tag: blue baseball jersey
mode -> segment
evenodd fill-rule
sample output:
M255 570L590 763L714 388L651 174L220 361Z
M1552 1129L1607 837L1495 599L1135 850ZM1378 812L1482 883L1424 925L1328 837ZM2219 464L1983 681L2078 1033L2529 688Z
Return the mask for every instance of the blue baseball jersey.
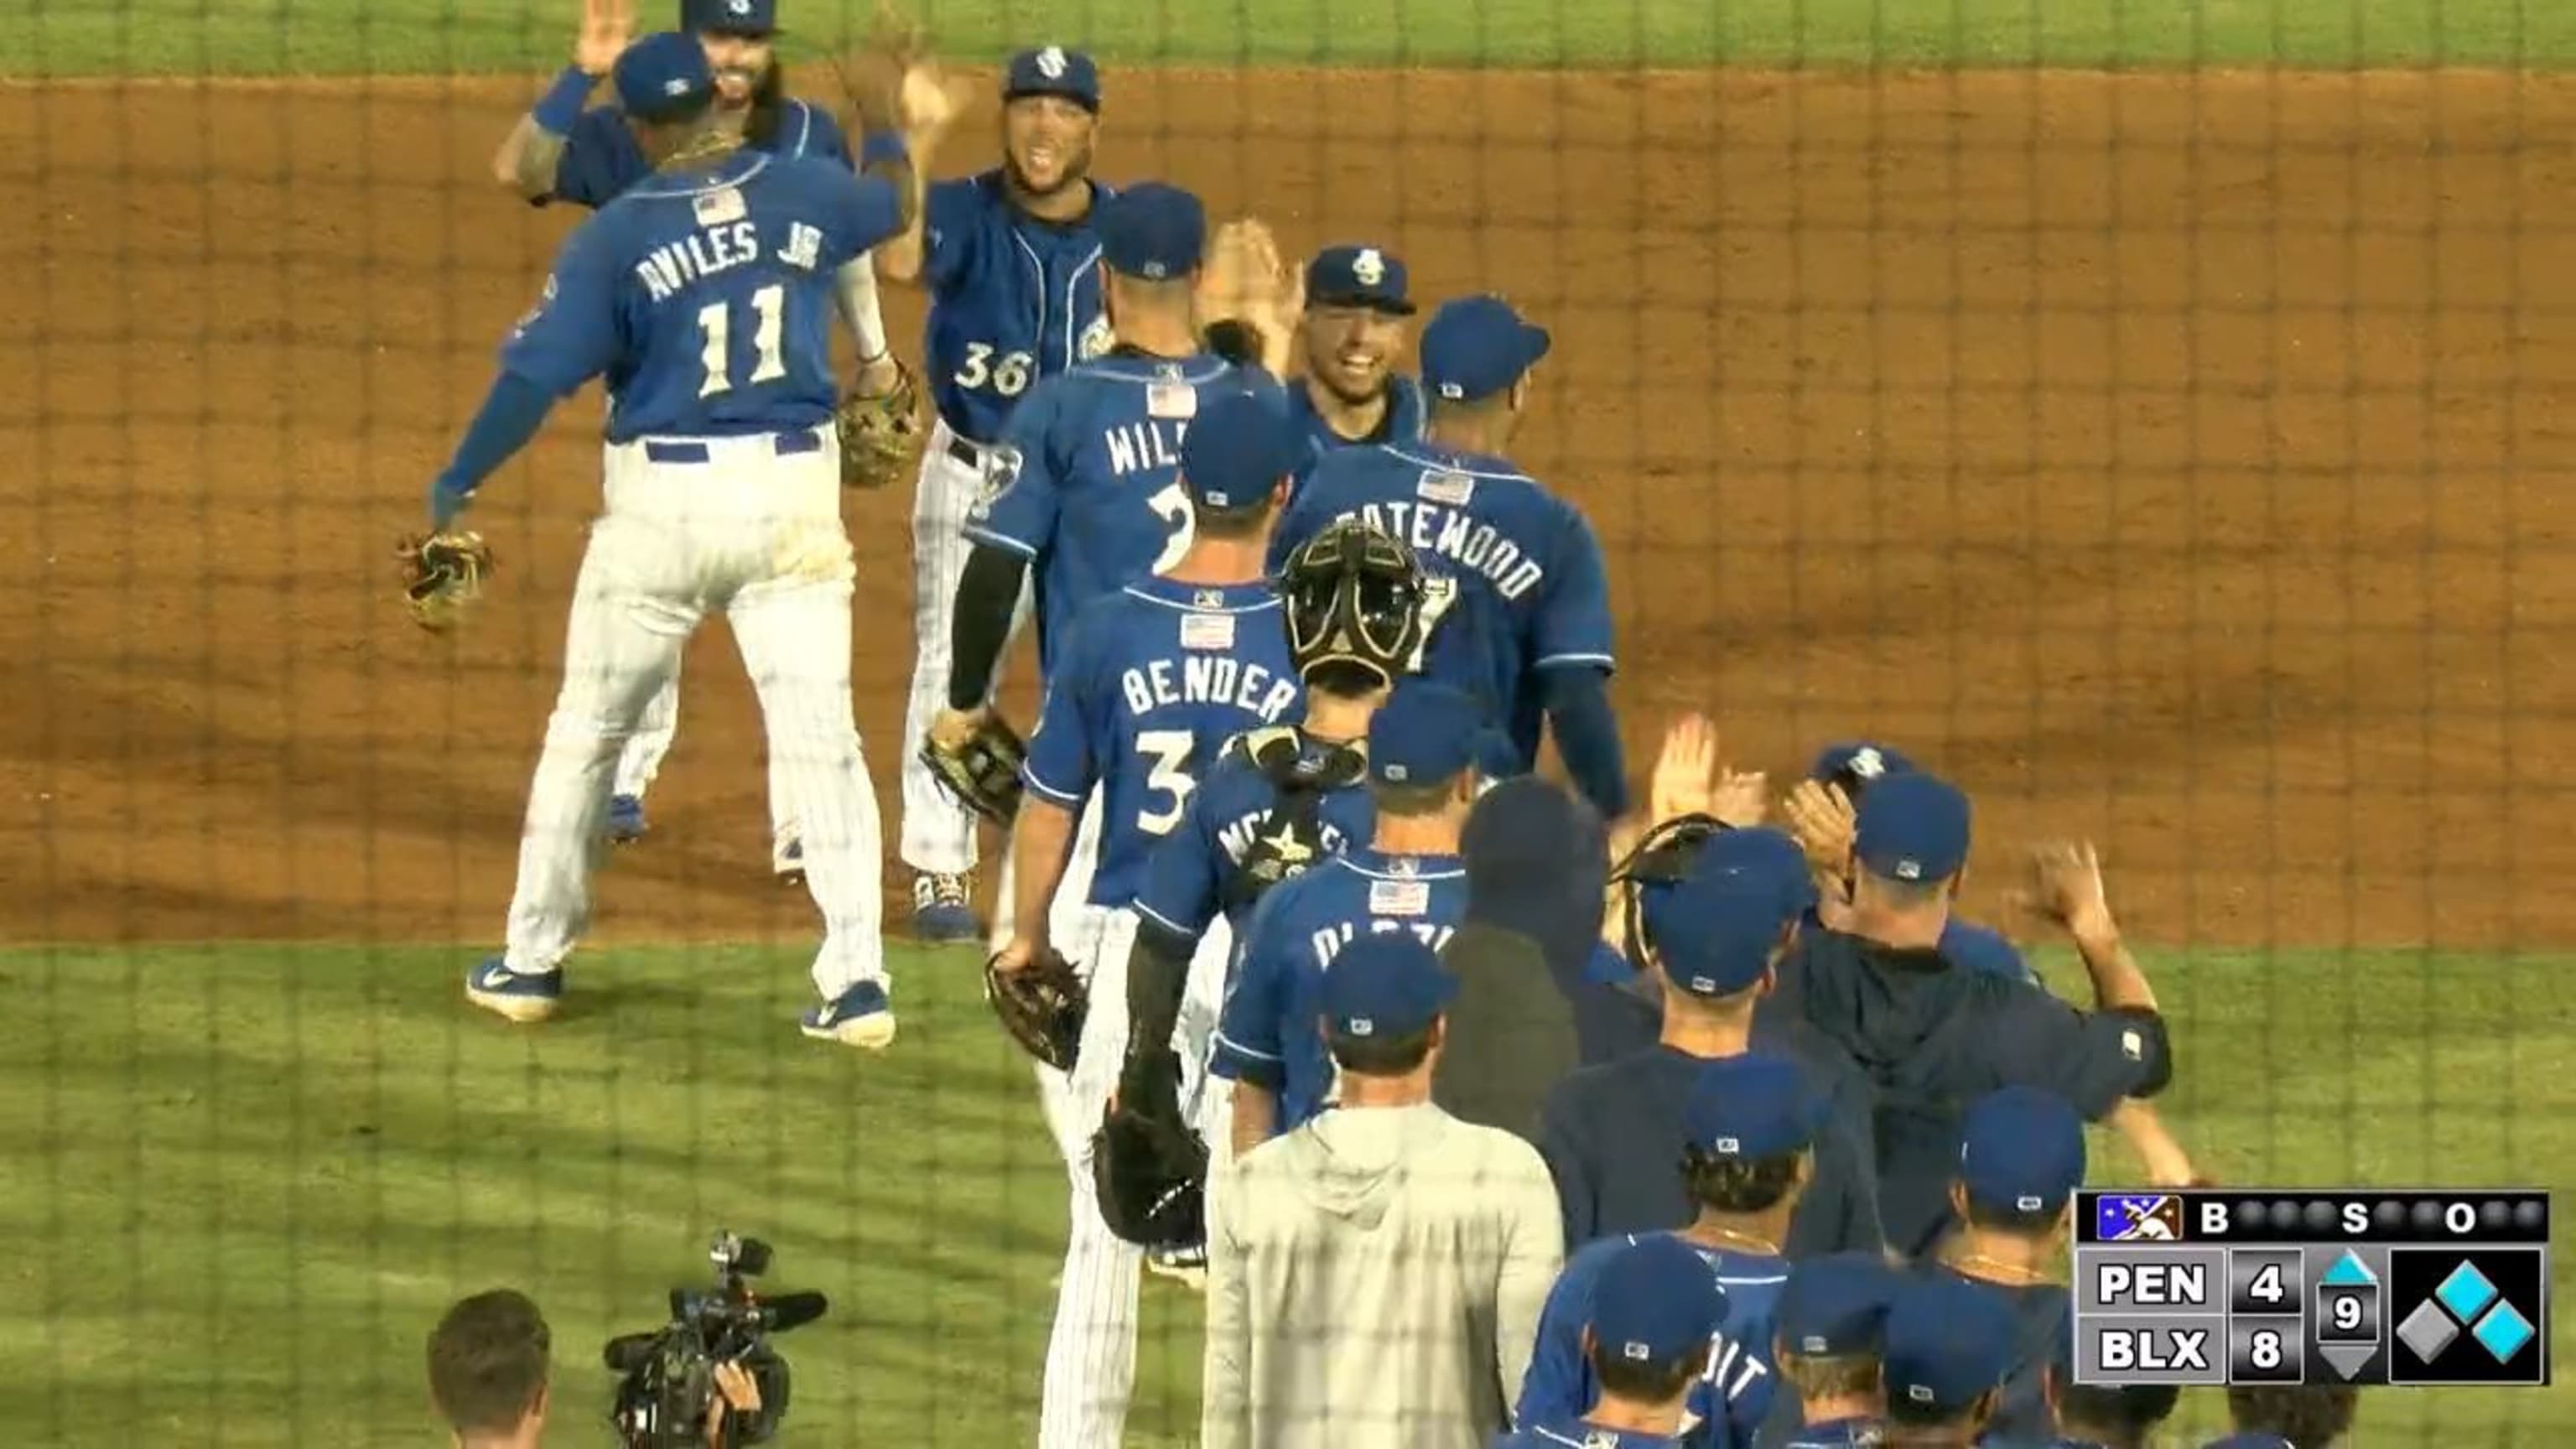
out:
M1274 568L1298 545L1337 521L1357 517L1410 543L1429 568L1458 580L1458 601L1433 634L1423 672L1481 699L1510 740L1516 769L1526 771L1535 760L1544 722L1535 671L1554 666L1613 668L1612 628L1605 567L1598 540L1581 512L1502 460L1414 443L1339 449L1323 456L1290 505L1273 539Z
M559 199L592 209L601 208L655 171L638 144L623 111L611 105L586 109L567 133L550 195L533 199L536 205ZM839 125L826 110L793 98L780 105L775 130L746 144L748 148L791 159L814 158L851 166L851 154Z
M567 239L538 307L524 319L502 350L502 368L560 397L604 373L610 402L607 436L612 443L654 436L726 436L816 427L832 419L837 393L829 356L834 271L896 231L900 200L892 187L830 163L744 151L708 171L655 173L584 221Z
M1133 905L1143 918L1194 944L1223 910L1239 950L1248 932L1253 904L1227 904L1241 895L1232 888L1257 834L1282 827L1272 816L1281 799L1277 784L1255 761L1246 739L1240 738L1223 751L1189 797L1180 825L1154 847ZM1322 792L1316 803L1320 851L1328 858L1372 837L1375 809L1363 778L1348 784ZM1318 763L1335 747L1306 737L1299 732L1300 761Z
M1884 1441L1884 1422L1877 1418L1851 1417L1798 1426L1780 1441L1780 1449L1877 1449Z
M1575 1417L1557 1421L1524 1424L1517 1430L1496 1436L1489 1449L1666 1449L1686 1443L1683 1439L1638 1431L1603 1428Z
M1790 1268L1785 1257L1715 1248L1689 1241L1724 1293L1724 1314L1713 1340L1712 1364L1688 1397L1684 1419L1684 1435L1713 1446L1750 1445L1768 1412L1778 1383L1774 1352L1776 1307ZM1631 1235L1600 1239L1579 1249L1564 1267L1542 1311L1537 1338L1515 1419L1527 1423L1569 1416L1589 1406L1600 1390L1582 1348L1582 1336L1594 1317L1595 1284L1611 1259L1646 1237ZM1710 1426L1705 1435L1691 1432L1699 1425Z
M1185 359L1159 359L1121 349L1036 385L1021 402L989 458L988 492L971 510L964 532L972 541L1002 548L1032 561L1037 572L1040 673L1052 675L1055 650L1075 613L1090 601L1176 562L1190 542L1191 507L1178 477L1181 448L1189 423L1203 406L1229 394L1261 391L1275 396L1277 383L1206 353Z
M1288 646L1279 596L1267 582L1207 588L1150 576L1089 604L1077 616L1056 670L1048 679L1038 725L1029 740L1022 776L1030 792L1079 814L1096 784L1103 789L1100 846L1089 901L1099 906L1124 906L1136 896L1156 844L1181 824L1197 776L1218 757L1228 740L1246 731L1292 722L1302 713L1303 692Z
M1335 450L1391 443L1413 443L1420 440L1425 410L1419 381L1401 373L1388 376L1386 390L1389 405L1376 430L1366 438L1348 439L1334 430L1314 404L1311 383L1292 385L1287 390L1290 417L1311 440L1316 460Z
M1278 1093L1277 1132L1287 1133L1321 1111L1335 1074L1319 1029L1321 986L1335 956L1359 934L1410 931L1435 951L1444 947L1465 915L1466 876L1459 857L1392 855L1365 846L1348 850L1271 889L1255 908L1217 1030L1211 1072Z
M1099 245L1089 219L1114 190L1094 181L1092 213L1063 224L1029 216L1010 202L1000 169L930 185L924 199L922 283L930 297L924 355L932 399L942 419L960 437L987 444L1002 440L1005 421L1035 384L1107 352L1112 339L1105 312Z

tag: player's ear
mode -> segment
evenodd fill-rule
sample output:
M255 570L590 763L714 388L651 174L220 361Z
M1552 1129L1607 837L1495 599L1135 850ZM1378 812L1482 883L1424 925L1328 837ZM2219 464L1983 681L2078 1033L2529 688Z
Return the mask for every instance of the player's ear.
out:
M1991 1420L1999 1399L2000 1389L1991 1388L1977 1398L1971 1408L1967 1419L1972 1431L1982 1431Z
M1954 1178L1949 1185L1948 1196L1954 1216L1963 1224L1968 1218L1968 1202L1964 1182Z
M1526 406L1529 382L1528 375L1526 371L1512 383L1508 393L1508 410L1515 413L1523 411Z

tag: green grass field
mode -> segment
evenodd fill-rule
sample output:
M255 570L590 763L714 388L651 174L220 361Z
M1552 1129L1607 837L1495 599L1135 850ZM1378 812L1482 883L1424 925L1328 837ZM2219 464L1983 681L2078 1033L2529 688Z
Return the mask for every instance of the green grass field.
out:
M609 1386L593 1355L608 1333L654 1323L665 1289L700 1275L704 1234L719 1225L770 1237L780 1251L775 1283L829 1292L833 1316L785 1341L800 1373L791 1443L876 1443L898 1435L986 1445L1029 1442L1064 1216L1062 1171L1038 1121L1031 1082L977 999L971 952L901 959L902 1039L882 1058L803 1042L789 1024L806 988L799 957L754 949L613 951L583 958L575 1007L546 1028L516 1029L461 1005L452 950L233 946L201 949L88 949L0 956L0 990L19 1007L0 1065L0 1142L12 1167L0 1204L18 1246L0 1270L0 1357L44 1389L17 1407L25 1443L403 1443L426 1428L418 1354L425 1329L456 1295L505 1281L537 1293L557 1331L563 1413L596 1413ZM2576 1012L2547 1004L2573 961L2382 954L2164 957L2151 966L2179 1021L2183 1070L2170 1115L2210 1171L2244 1185L2545 1182L2576 1160ZM2563 1391L2379 1395L2363 1444L2560 1445L2576 1434L2576 1403ZM1195 1300L1152 1279L1134 1443L1179 1443L1194 1425ZM2127 1165L2104 1146L2093 1176L2117 1182ZM2185 1412L2207 1426L2215 1396L2193 1395Z
M1754 5L1688 0L1103 0L923 0L912 6L948 54L986 57L1041 38L1089 44L1115 63L1604 66L1740 64L2057 66L2282 65L2327 68L2424 65L2555 66L2576 55L2576 7L2549 0L1854 0L1768 0ZM552 67L564 56L578 0L36 0L0 7L0 74L430 73ZM875 0L792 0L784 17L802 48L833 47L865 31ZM656 23L668 0L642 0L645 22Z

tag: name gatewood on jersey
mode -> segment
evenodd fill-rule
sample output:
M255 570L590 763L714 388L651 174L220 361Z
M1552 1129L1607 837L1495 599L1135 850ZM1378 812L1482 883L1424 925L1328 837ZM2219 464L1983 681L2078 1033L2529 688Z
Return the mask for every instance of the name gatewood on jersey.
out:
M1120 678L1121 691L1129 712L1140 717L1160 706L1199 703L1230 705L1256 714L1267 724L1277 724L1302 697L1299 683L1262 664L1225 657L1192 656L1181 660L1155 659L1125 669ZM1183 624L1185 641L1192 620L1207 618L1231 626L1230 616L1193 616Z
M1519 544L1502 533L1495 525L1453 510L1467 502L1476 484L1471 477L1434 469L1424 471L1417 487L1425 502L1390 501L1361 504L1354 512L1360 519L1407 542L1417 550L1433 552L1488 579L1506 599L1517 600L1537 589L1545 580L1545 568Z

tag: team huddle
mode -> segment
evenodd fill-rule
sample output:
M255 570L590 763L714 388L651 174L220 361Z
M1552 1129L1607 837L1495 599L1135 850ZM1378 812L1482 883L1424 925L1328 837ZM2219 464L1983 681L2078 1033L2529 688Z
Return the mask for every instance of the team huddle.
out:
M2089 847L2045 846L2032 860L2031 904L2070 933L2094 984L2085 1011L2048 994L2004 937L1951 914L1972 838L1966 795L1883 744L1835 745L1785 798L1722 766L1703 720L1672 727L1637 806L1607 685L1616 658L1604 557L1583 512L1509 460L1550 335L1499 297L1467 294L1416 317L1409 270L1391 248L1357 241L1286 267L1257 223L1215 227L1189 190L1090 176L1105 87L1091 57L1056 46L1020 52L1003 69L1000 162L962 180L926 179L958 99L909 43L875 47L847 82L861 135L783 91L773 0L683 0L678 31L635 37L623 0L589 0L574 63L504 141L494 174L528 200L590 207L501 354L499 376L430 494L427 559L453 558L462 512L564 396L603 379L605 507L590 533L568 625L565 674L532 783L504 950L467 973L468 1000L519 1022L555 1012L603 849L647 836L646 795L676 726L680 650L712 612L738 639L767 731L773 871L807 890L824 919L805 1036L875 1050L896 1038L879 815L851 701L853 552L840 515L852 400L908 420L912 374L885 338L879 278L928 294L914 522L916 629L897 839L917 939L984 944L995 1005L1030 1050L1073 1207L1040 1409L1044 1449L1100 1449L1124 1437L1144 1271L1164 1269L1207 1292L1203 1436L1212 1446L2140 1444L2174 1399L2071 1384L2067 1290L2054 1276L2093 1119L2118 1128L2159 1183L2195 1176L2149 1102L2174 1073L2164 1018L2118 933ZM1001 660L1031 626L1044 699L1024 744L992 704ZM974 912L979 830L1008 823L991 921ZM830 361L836 315L859 359L846 387ZM471 594L430 564L413 602ZM1533 775L1550 738L1571 790Z

